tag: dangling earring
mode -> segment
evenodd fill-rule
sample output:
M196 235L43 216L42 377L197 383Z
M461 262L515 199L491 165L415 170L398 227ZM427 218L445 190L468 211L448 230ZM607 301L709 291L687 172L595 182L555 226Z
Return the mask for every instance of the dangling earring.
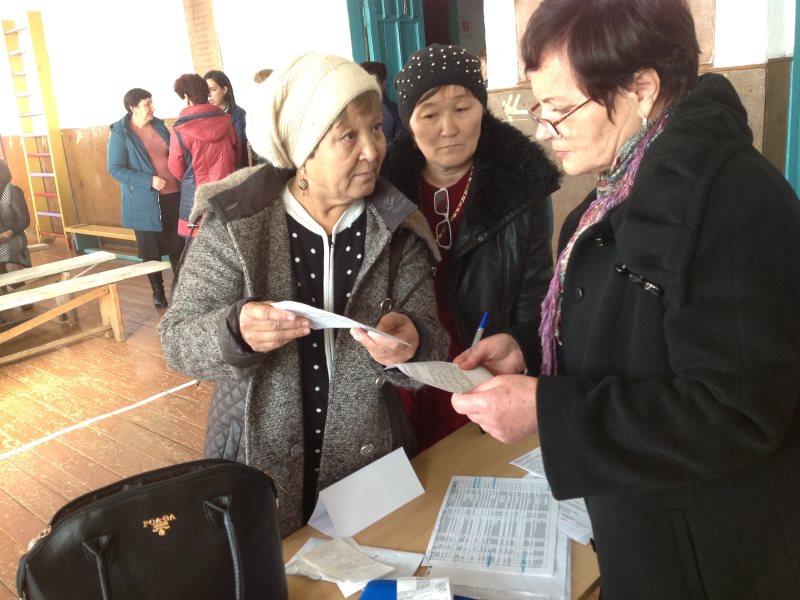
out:
M309 186L306 176L306 170L304 165L301 169L301 177L298 183L298 186L302 192L305 197Z
M648 116L642 116L641 127L642 132L646 131L649 125L649 121L647 117Z

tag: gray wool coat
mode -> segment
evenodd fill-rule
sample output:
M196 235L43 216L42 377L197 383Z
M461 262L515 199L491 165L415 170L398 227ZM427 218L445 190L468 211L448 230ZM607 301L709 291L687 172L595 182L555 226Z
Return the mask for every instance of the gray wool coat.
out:
M159 326L165 358L172 368L198 378L216 381L207 429L206 454L243 461L270 474L278 484L281 533L285 536L302 526L303 438L303 407L298 346L292 343L268 353L255 353L232 340L228 315L247 299L292 300L295 284L291 267L287 223L280 194L290 175L266 165L238 171L221 181L198 188L194 215L204 214L202 226L185 259L171 306ZM394 300L394 308L413 319L421 338L414 361L445 360L450 339L438 322L431 267L438 253L425 219L415 206L386 181L380 180L374 193L366 199L367 220L364 259L344 315L373 326L384 313L380 305L388 297ZM406 417L391 382L413 388L415 383L400 375L388 375L346 331L337 334L317 492L402 445ZM389 248L392 237L402 226L409 229L392 290L387 289Z

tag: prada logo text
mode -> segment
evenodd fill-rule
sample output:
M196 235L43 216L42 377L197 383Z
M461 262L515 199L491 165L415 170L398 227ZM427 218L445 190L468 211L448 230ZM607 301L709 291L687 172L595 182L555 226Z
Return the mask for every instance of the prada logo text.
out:
M170 522L176 520L176 516L173 514L167 514L160 517L153 518L143 521L143 527L151 529L153 533L157 533L160 536L165 536L168 529L170 529Z

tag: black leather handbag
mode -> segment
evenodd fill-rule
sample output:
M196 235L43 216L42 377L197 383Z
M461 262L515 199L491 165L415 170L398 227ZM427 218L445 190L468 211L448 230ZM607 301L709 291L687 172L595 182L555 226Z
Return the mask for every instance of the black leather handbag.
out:
M170 466L131 477L84 495L66 504L52 518L48 527L20 559L17 576L18 597L31 600L77 599L86 600L264 600L285 600L288 596L277 515L275 484L270 477L255 468L223 459L207 459Z

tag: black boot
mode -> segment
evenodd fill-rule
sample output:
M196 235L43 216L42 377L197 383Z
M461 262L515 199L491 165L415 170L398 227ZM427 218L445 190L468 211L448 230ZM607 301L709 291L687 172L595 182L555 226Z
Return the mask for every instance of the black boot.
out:
M168 304L164 289L163 282L160 286L153 288L152 293L154 306L157 308L167 308Z
M157 308L167 308L168 306L164 288L163 279L160 272L148 275L151 285L154 306Z

